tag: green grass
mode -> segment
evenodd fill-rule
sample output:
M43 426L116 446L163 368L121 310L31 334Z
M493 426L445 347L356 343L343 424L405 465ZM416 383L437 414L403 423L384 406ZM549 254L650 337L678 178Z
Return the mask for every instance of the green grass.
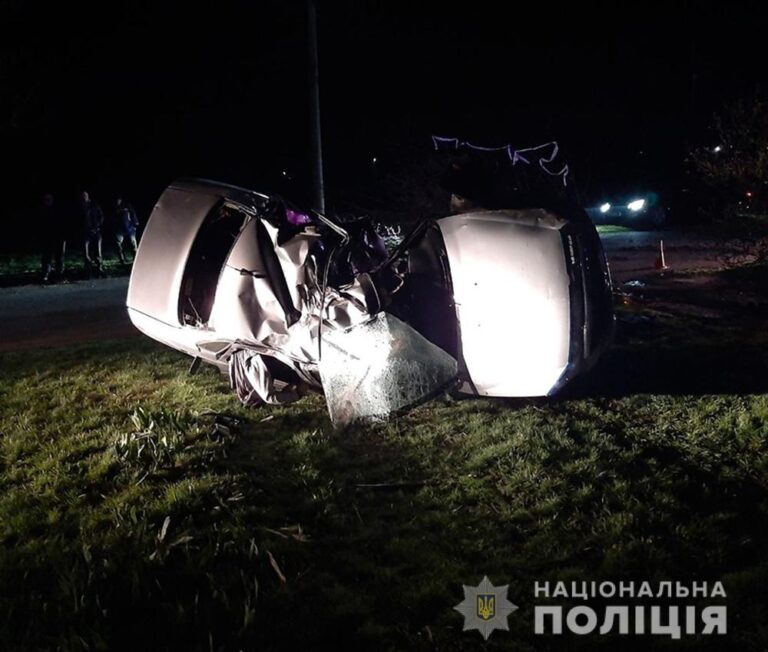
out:
M391 423L333 432L320 397L310 397L290 406L258 410L241 409L222 378L210 369L188 376L188 358L144 340L0 355L0 645L3 649L130 650L345 649L375 650L556 649L764 649L768 642L764 621L768 602L768 396L749 364L765 369L765 338L752 322L718 326L633 305L623 310L618 343L591 377L560 401L434 401ZM534 581L581 580L722 580L728 593L729 636L675 641L660 636L543 638L533 636ZM461 584L477 584L483 576L509 587L509 598L521 608L509 620L510 632L496 632L486 645L476 632L461 633L462 617L451 608L463 598ZM243 420L237 432L214 431L212 411ZM726 387L706 384L699 369ZM727 367L710 366L729 355ZM651 320L634 326L637 315Z
M596 225L596 229L599 234L605 234L632 232L634 229L621 225Z
M34 283L39 283L41 279L41 255L37 253L8 253L0 255L0 287L4 287ZM72 249L68 247L65 263L65 272L68 278L75 279L86 278L87 272L84 257L79 249ZM108 276L118 276L130 274L130 263L126 264L121 263L116 253L105 249L103 257L103 271Z

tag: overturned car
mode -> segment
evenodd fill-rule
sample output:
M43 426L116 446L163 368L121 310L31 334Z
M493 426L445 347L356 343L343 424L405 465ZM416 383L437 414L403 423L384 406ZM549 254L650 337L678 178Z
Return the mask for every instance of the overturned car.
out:
M608 271L597 234L588 218L576 209L527 208L471 212L420 223L395 247L389 251L368 221L342 225L323 216L303 213L283 199L208 181L184 179L167 187L152 212L134 263L126 304L133 324L146 335L225 371L243 404L286 403L313 389L324 393L333 425L384 419L446 390L474 396L519 397L551 395L592 365L612 336L613 316Z

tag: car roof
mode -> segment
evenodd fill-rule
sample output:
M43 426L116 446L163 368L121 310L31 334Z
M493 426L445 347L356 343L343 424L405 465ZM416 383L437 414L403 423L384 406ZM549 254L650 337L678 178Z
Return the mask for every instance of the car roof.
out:
M133 266L127 300L127 307L169 324L179 325L179 295L186 262L191 248L207 215L220 202L226 199L245 206L258 206L269 200L269 196L233 186L202 179L181 179L170 185L163 193L156 204L143 234Z

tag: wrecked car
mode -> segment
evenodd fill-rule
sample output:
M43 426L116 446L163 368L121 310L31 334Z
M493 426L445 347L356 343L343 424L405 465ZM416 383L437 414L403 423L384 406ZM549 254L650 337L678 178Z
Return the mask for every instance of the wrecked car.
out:
M600 242L588 218L542 207L470 212L418 223L396 248L386 249L370 222L339 223L321 215L303 213L284 199L209 181L183 180L168 186L156 204L144 232L133 267L127 299L128 312L134 325L149 337L222 369L244 405L277 404L294 400L312 389L324 393L333 425L385 419L447 390L462 395L497 397L551 396L577 375L590 368L611 337L613 322L609 275Z

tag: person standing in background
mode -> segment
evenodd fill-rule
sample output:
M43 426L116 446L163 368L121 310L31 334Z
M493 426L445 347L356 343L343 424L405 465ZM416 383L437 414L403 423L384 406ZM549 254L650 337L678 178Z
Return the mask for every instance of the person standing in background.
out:
M43 195L41 203L38 209L37 223L41 233L42 249L42 280L44 284L56 279L63 279L67 231L64 216L55 203L53 195L48 192Z
M93 201L87 191L81 191L77 212L83 229L84 245L84 253L87 271L90 277L94 267L99 276L103 276L102 261L102 230L104 222L104 216L100 206Z
M120 197L116 198L115 213L115 233L118 255L121 263L126 264L126 259L123 250L123 243L126 239L130 246L132 252L132 256L135 260L137 249L137 231L139 223L136 213L132 206Z

